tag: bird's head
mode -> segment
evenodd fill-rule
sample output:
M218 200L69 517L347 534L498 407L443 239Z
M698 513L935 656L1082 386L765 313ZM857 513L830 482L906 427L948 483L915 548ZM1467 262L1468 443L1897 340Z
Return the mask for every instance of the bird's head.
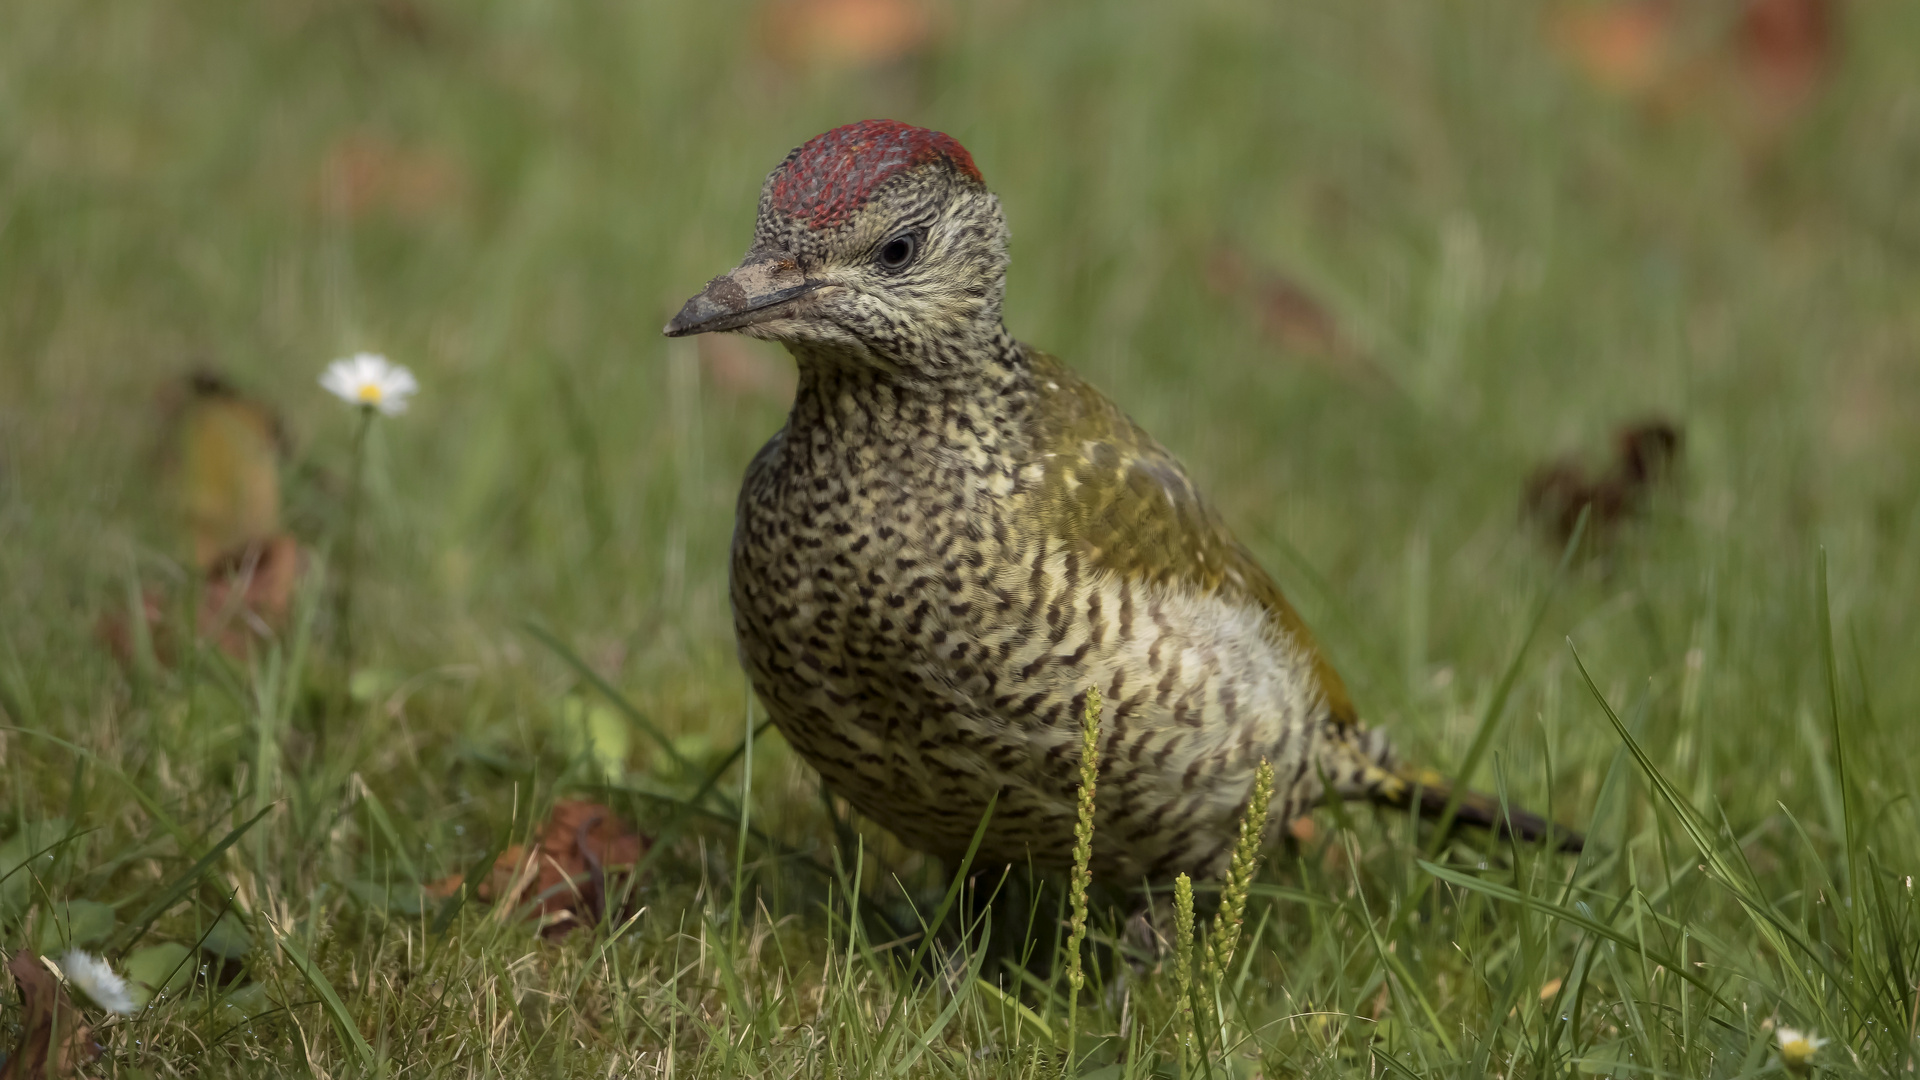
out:
M668 337L727 330L785 343L803 362L854 363L897 372L953 367L999 332L1008 232L999 206L964 147L945 134L889 120L870 120L833 129L794 149L763 185L753 243L738 268L713 279L664 329Z

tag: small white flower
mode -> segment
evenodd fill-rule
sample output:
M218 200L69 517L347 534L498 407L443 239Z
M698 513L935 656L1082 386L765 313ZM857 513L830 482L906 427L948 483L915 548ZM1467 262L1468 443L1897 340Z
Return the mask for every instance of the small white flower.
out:
M398 415L406 410L409 398L418 391L418 382L406 367L391 363L384 356L368 353L359 353L351 357L337 360L329 364L319 381L323 388L349 404L377 409L385 415Z
M81 950L70 950L61 957L59 965L70 984L77 988L96 1004L110 1011L126 1015L135 1015L139 1009L125 980L115 973L104 959Z
M1809 1066L1813 1054L1831 1040L1819 1037L1814 1031L1801 1031L1783 1026L1775 1032L1783 1063L1792 1071L1805 1071Z

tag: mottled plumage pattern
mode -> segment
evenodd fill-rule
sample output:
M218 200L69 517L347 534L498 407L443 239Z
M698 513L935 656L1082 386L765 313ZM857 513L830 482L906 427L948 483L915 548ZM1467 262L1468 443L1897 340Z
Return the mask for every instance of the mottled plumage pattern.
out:
M1273 827L1311 808L1331 782L1339 794L1404 804L1413 794L1383 739L1359 726L1346 691L1293 610L1173 457L1106 398L1054 358L1015 341L999 322L1006 258L1005 220L962 149L945 135L873 121L820 136L790 156L764 186L754 244L740 270L717 279L667 327L671 335L729 328L786 343L801 373L791 417L750 464L739 501L730 581L740 652L753 684L785 737L839 795L914 846L949 858L963 852L991 798L999 798L982 857L1061 865L1073 840L1080 714L1091 686L1106 697L1094 864L1102 878L1127 881L1220 870L1260 759L1272 761L1278 779ZM1490 804L1474 802L1463 818L1492 821ZM794 199L808 190L830 210Z
M1315 765L1351 779L1360 763L1328 709L1315 651L1290 612L1260 602L1278 591L1235 543L1172 457L1116 411L1109 426L1092 428L1085 410L1099 395L1055 360L1006 341L987 396L964 385L910 394L857 372L834 377L804 368L795 414L752 464L739 506L732 581L742 656L776 723L834 790L916 847L950 856L963 851L991 794L1001 794L985 857L1060 862L1073 827L1079 714L1091 685L1108 698L1095 868L1104 876L1127 879L1212 867L1224 853L1259 759L1276 763L1285 820L1320 797ZM1186 573L1139 573L1142 556L1118 541L1145 522L1142 540L1193 553Z

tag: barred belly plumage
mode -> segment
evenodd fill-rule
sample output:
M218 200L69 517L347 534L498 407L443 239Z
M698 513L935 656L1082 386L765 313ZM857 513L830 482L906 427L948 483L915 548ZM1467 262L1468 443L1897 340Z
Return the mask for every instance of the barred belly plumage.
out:
M1308 655L1260 607L1189 588L1143 583L1089 565L1075 540L1045 535L1023 511L1039 488L1031 469L1005 475L974 469L848 471L837 453L823 482L780 436L756 460L743 495L733 563L734 602L743 661L779 729L837 793L911 845L951 858L963 851L991 797L999 796L982 855L997 860L1061 864L1071 843L1081 715L1089 686L1106 698L1096 864L1104 877L1136 880L1180 870L1210 873L1225 853L1259 760L1271 760L1280 779L1275 826L1319 796L1311 764L1324 712Z

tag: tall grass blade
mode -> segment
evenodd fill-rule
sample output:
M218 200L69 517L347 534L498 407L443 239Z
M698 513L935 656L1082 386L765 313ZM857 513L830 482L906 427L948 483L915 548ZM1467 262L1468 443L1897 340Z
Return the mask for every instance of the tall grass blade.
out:
M593 687L661 748L677 768L690 775L694 770L693 766L671 739L619 690L604 678L547 628L531 620L524 620L521 625L531 635L537 639ZM735 814L739 811L727 800L728 809Z
M437 938L445 934L469 899L476 894L481 883L487 881L500 856L510 844L510 832L503 830L482 858L473 863L463 875L460 885L439 906L429 930L430 936Z
M1463 799L1469 792L1473 776L1492 745L1528 651L1571 564L1587 528L1590 511L1589 507L1582 509L1547 586L1536 601L1523 634L1481 715L1474 739L1458 767L1453 788L1435 824L1427 845L1427 858L1435 857L1444 843Z
M185 895L227 850L278 804L274 803L263 808L246 821L228 832L216 845L165 886L156 897L131 917L127 925L113 940L110 951L123 952L140 940L155 921Z
M1788 920L1758 891L1749 869L1730 862L1711 824L1666 777L1623 724L1598 687L1571 641L1567 643L1587 688L1663 803L1670 808L1706 864L1709 878L1721 885L1748 913L1750 920L1792 975L1809 1002L1817 1003L1823 1024L1831 1031L1836 1025L1824 1006L1826 997L1803 966L1790 961L1794 954L1802 955L1818 967L1831 985L1841 985L1825 954L1811 946Z
M1573 908L1550 902L1510 886L1480 878L1423 859L1418 861L1419 867L1438 880L1509 903L1513 903L1629 949L1692 984L1724 1007L1730 1007L1713 985L1685 964L1665 953L1645 948L1636 937L1591 917Z
M44 731L16 726L4 726L0 731L12 732L47 741L88 759L99 769L118 780L127 793L137 801L155 820L158 824L172 834L183 850L192 850L196 838L170 814L125 771L101 759L94 751Z
M389 849L399 861L409 883L417 883L422 880L419 870L405 846L383 803L373 791L362 782L358 786L361 801L382 836L387 842Z
M321 1000L331 1022L342 1041L353 1053L363 1070L373 1070L376 1062L375 1054L331 983L312 960L293 940L291 935L276 933L277 942L307 985Z

